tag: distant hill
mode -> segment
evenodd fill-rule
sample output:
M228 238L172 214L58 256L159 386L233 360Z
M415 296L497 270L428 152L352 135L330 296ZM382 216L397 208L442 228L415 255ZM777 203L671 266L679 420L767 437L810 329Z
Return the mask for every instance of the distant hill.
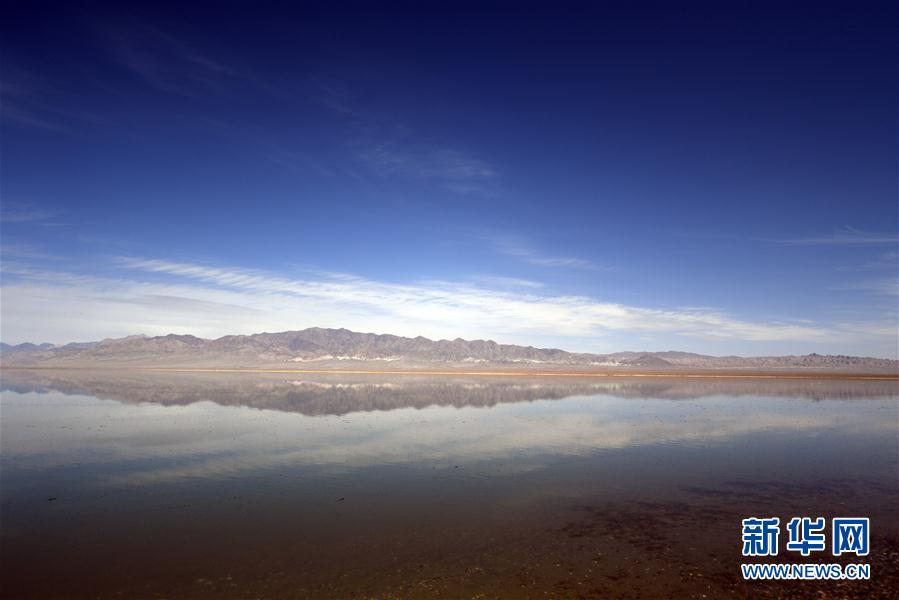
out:
M51 349L55 347L53 344L47 343L38 344L30 343L24 343L14 346L0 342L0 351L5 352L9 351L22 352L30 352Z
M444 367L479 369L490 367L551 369L556 368L647 370L706 369L755 370L812 369L835 371L857 371L899 374L899 361L877 358L811 354L800 356L744 357L733 356L719 357L683 352L623 352L607 354L571 353L562 350L503 344L488 340L431 340L420 336L415 338L354 332L344 329L309 328L304 330L246 335L232 335L210 340L188 335L136 336L85 343L75 343L59 346L32 343L0 346L0 362L3 366L64 367L115 367L138 366L160 367L235 368L377 368L382 369Z

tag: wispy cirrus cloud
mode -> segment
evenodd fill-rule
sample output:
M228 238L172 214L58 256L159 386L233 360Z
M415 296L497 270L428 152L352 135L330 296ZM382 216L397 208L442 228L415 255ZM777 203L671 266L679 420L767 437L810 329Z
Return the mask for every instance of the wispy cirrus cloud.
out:
M422 143L408 138L374 142L370 140L360 141L355 144L357 157L366 163L376 175L383 178L396 177L404 180L429 182L461 194L490 195L494 193L496 172L490 165L461 151Z
M600 265L585 259L570 256L546 254L535 249L532 245L517 237L497 237L489 240L495 249L502 254L519 259L530 264L545 267L553 267L577 269L596 271L604 271L611 270L610 266Z
M49 114L44 92L40 92L32 85L25 82L22 74L17 72L12 75L7 67L0 79L0 117L5 122L21 127L33 128L55 132L63 132L67 129Z
M191 97L220 88L224 82L237 75L233 68L187 41L146 22L135 20L105 24L97 29L106 50L113 61L139 78L152 87L164 92Z
M306 96L314 102L336 114L357 120L362 123L368 120L353 105L352 93L345 84L335 81L323 81L319 80L311 82L305 89Z
M892 250L878 253L879 255L863 262L857 262L853 264L845 264L837 266L835 270L846 274L846 278L856 276L863 279L852 281L840 281L830 289L845 291L857 291L878 296L899 296L899 278L895 277L899 269L899 252Z
M847 226L847 227L826 235L803 237L787 239L768 240L790 245L826 245L849 246L864 246L895 245L899 244L899 235L894 233L868 232Z
M20 223L46 221L58 216L58 212L53 211L40 208L34 203L27 203L3 202L0 208L0 222L5 223Z
M885 277L887 278L871 279L860 281L843 283L833 288L839 290L859 291L878 295L893 296L899 296L899 280L895 277Z
M464 195L493 196L498 194L499 173L491 164L467 151L422 136L404 119L359 107L350 89L342 83L317 81L310 84L307 97L341 119L348 130L347 146L357 161L377 179L425 183Z
M116 260L118 277L104 277L55 272L4 264L3 300L4 334L11 341L31 339L62 341L131 334L192 333L206 337L320 326L444 338L494 338L515 343L532 343L544 338L600 339L614 333L736 343L761 342L843 343L860 337L863 324L867 329L863 337L889 336L889 324L874 322L834 326L804 321L749 320L715 309L665 309L624 305L584 296L542 294L539 289L498 289L482 284L443 282L392 283L343 274L301 278L286 277L257 270L128 257ZM138 314L134 304L142 305Z
M66 132L65 127L48 119L34 111L16 102L10 102L4 98L2 108L0 108L0 116L5 122L14 124L21 127L35 128L55 132Z
M489 275L478 275L471 278L474 282L488 286L504 288L523 288L538 289L544 287L543 283L531 280L513 277Z
M892 251L882 253L877 257L862 263L839 265L836 270L847 272L866 272L884 270L890 270L894 271L899 270L899 252Z
M68 96L69 89L66 82L55 79L49 79L15 66L6 65L0 77L0 117L5 122L16 126L56 133L72 134L76 125L94 126L108 121L107 117L91 110L73 106Z
M33 244L3 243L0 247L0 260L9 260L10 258L42 261L47 260L56 261L64 259L61 256L44 251L39 247Z

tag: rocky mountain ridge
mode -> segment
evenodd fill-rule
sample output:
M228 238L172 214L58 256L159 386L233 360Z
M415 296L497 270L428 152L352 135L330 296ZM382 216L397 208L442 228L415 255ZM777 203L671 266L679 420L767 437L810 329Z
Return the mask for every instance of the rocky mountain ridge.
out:
M303 330L245 335L230 335L215 339L204 339L191 335L137 336L55 346L51 344L0 345L0 362L7 367L19 366L52 367L119 366L268 368L276 367L300 369L360 366L386 368L441 366L480 368L501 366L511 368L539 368L572 367L591 369L613 368L622 369L813 369L899 373L899 361L879 358L813 354L798 356L747 357L731 356L718 357L685 352L621 352L606 354L574 353L558 349L502 344L489 340L432 340L420 336L413 338L385 334L359 333L343 329L308 328Z

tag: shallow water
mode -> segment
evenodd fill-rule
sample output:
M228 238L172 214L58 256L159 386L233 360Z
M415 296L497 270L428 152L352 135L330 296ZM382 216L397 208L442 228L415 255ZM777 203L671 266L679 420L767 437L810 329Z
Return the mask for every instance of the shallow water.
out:
M776 596L893 597L899 554L899 389L896 382L763 380L432 378L407 377L4 371L2 401L1 588L5 597L227 598L232 597L743 597ZM744 583L740 576L740 519L750 516L819 516L869 516L872 521L872 580L865 582Z

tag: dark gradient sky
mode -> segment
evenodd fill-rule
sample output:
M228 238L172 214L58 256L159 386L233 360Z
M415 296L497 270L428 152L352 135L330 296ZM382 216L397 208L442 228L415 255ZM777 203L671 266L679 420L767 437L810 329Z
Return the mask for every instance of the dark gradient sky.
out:
M6 2L2 10L3 340L67 341L133 333L189 332L207 336L318 325L439 337L483 337L584 350L684 349L715 353L840 352L897 355L897 10L894 2L527 3L307 3L302 9L275 3L115 3Z

